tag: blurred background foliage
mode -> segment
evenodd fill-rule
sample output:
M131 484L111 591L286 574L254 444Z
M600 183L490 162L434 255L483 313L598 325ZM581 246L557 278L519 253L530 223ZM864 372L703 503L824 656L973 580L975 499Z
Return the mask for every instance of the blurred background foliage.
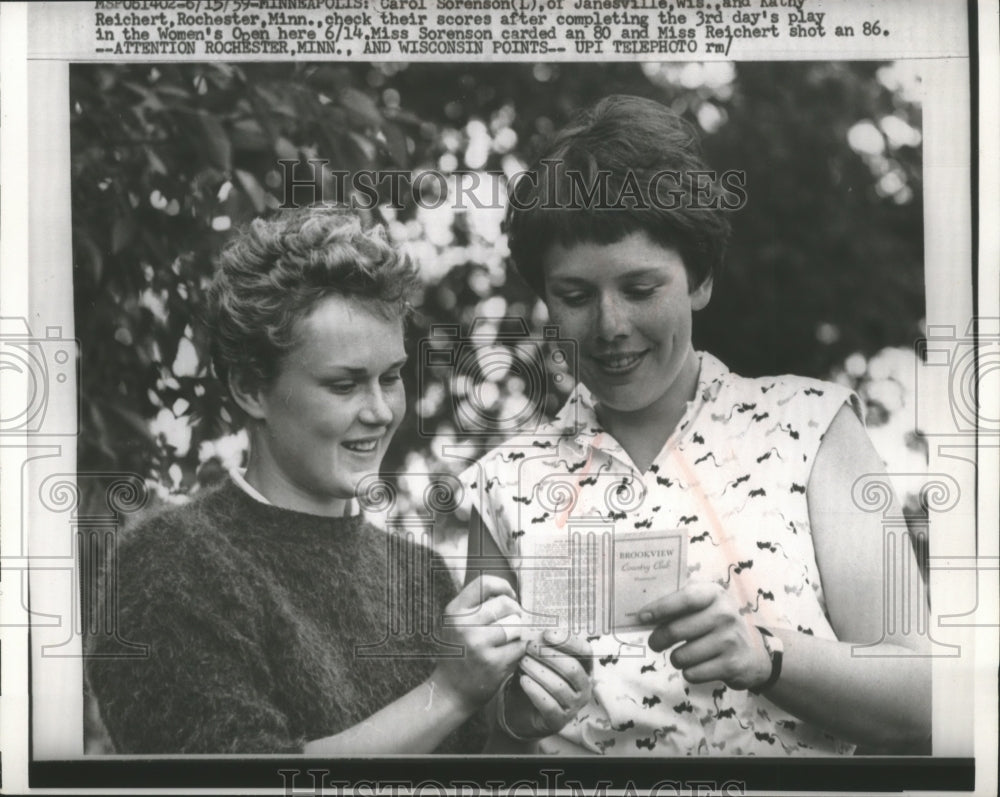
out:
M448 179L424 181L420 202L404 190L399 208L382 204L368 212L418 262L425 287L410 335L411 357L406 374L409 412L384 463L385 472L409 474L398 479L401 510L428 487L427 473L459 470L463 463L442 458L441 446L469 438L454 404L469 399L446 373L418 368L420 347L434 323L459 324L465 331L477 316L520 316L538 338L546 311L507 265L500 202L507 178L525 167L574 111L612 92L654 97L701 127L708 162L717 170L744 170L749 203L732 217L734 233L726 267L709 308L695 317L695 342L746 375L791 372L841 381L859 391L867 405L869 430L891 471L916 474L925 469L926 451L914 424L914 341L920 336L924 309L919 77L907 63L863 63L283 64L71 65L72 213L76 333L81 345L81 427L78 454L79 472L132 472L146 481L155 504L182 500L244 461L247 437L230 426L224 392L212 376L202 312L215 254L239 226L278 207L289 195L281 160L328 160L332 169L438 170ZM501 367L479 386L476 409L495 418L510 417L533 387ZM93 704L87 714L87 751L109 751ZM552 369L545 409L554 410L573 383ZM478 203L455 200L459 182L479 178ZM106 508L103 491L84 493L80 512ZM924 511L911 495L907 510L918 524ZM327 173L321 198L334 199L336 191ZM312 191L300 188L290 198L305 205Z
M696 318L695 342L746 375L789 372L843 381L862 391L883 457L899 471L921 470L924 460L921 439L912 431L913 343L920 335L924 311L919 78L906 63L863 63L325 64L196 64L74 65L71 69L72 196L76 331L82 347L79 471L126 471L141 475L159 500L180 500L243 461L246 436L230 428L224 393L211 374L202 309L215 254L239 226L290 199L306 205L317 191L300 188L290 195L280 160L327 160L332 169L439 170L448 181L424 180L420 203L405 190L397 208L384 204L368 212L418 262L426 285L411 332L412 354L407 374L409 411L383 469L414 474L402 498L421 490L421 473L459 469L461 463L441 461L440 446L462 440L467 429L456 418L447 377L418 370L418 343L435 323L469 324L478 316L521 316L537 335L545 310L506 263L506 243L500 227L505 179L524 168L574 111L612 92L648 96L669 105L703 129L707 160L716 170L744 170L749 203L732 217L735 235L710 307ZM505 403L524 401L524 381L500 372L477 397L481 409L503 415ZM459 180L480 179L479 203L454 201ZM564 379L546 397L551 411L572 382ZM332 200L336 193L328 173L319 195Z

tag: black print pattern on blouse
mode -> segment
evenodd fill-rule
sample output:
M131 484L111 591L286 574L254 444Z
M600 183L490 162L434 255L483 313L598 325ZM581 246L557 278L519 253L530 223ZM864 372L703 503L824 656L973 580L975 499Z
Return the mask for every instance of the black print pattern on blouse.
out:
M810 471L826 429L845 402L859 413L858 401L845 387L792 376L749 380L730 373L717 359L703 353L697 394L670 440L645 473L639 473L625 451L599 426L589 393L579 386L545 433L514 438L481 459L463 475L467 499L475 504L499 547L516 570L538 545L568 534L577 523L618 535L654 530L680 531L688 536L688 577L720 583L733 594L742 614L755 623L798 630L833 639L810 533L807 493ZM668 652L653 653L646 645L649 629L616 633L587 633L597 660L592 701L558 736L542 742L542 750L557 753L582 747L596 753L634 755L844 754L854 748L796 719L766 700L715 682L691 686L670 663ZM557 479L569 492L557 502L544 496L544 478Z

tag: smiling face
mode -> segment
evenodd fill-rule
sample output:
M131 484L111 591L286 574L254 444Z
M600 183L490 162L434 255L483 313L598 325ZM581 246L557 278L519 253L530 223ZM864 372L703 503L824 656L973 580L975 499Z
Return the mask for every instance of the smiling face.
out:
M602 422L612 428L614 420L630 416L632 420L654 423L672 418L675 423L697 386L698 362L691 343L692 312L706 307L711 295L710 279L691 292L684 263L677 251L654 242L643 232L635 232L612 244L585 243L551 247L544 258L545 296L552 320L560 327L560 335L576 340L580 354L580 376L597 401Z
M387 447L402 418L406 399L400 371L406 359L402 320L384 318L370 302L330 295L322 300L296 327L298 344L282 358L279 375L268 386L237 399L255 421L252 428L251 458L245 478L275 505L314 514L340 515L363 477L377 473Z

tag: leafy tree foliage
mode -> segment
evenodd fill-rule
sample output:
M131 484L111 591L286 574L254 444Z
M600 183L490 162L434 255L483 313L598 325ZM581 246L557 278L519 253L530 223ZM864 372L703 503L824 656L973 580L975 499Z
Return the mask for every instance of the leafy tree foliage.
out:
M887 64L697 64L214 64L76 65L71 69L74 272L77 334L82 344L80 471L134 471L169 493L182 494L221 475L221 458L204 445L228 433L224 393L210 373L207 336L200 319L214 255L234 229L285 201L288 174L278 161L328 160L330 169L437 169L456 180L468 175L509 175L530 161L548 135L580 108L612 92L631 93L661 100L701 125L710 164L746 172L747 206L733 216L734 236L726 268L710 307L696 321L696 342L747 375L788 371L825 377L852 352L869 356L887 346L912 346L923 315L919 107ZM497 209L458 211L450 200L437 209L404 192L400 207L370 209L417 258L428 281L411 339L426 338L432 323L469 324L477 315L521 315L537 330L545 318L534 296L506 267ZM436 451L442 441L461 438L445 380L417 378L418 357L413 356L407 374L410 411L385 465L388 471L439 464ZM510 380L501 380L495 398L498 406L513 396ZM336 184L327 172L322 196L333 199ZM563 394L554 387L549 397L550 410Z

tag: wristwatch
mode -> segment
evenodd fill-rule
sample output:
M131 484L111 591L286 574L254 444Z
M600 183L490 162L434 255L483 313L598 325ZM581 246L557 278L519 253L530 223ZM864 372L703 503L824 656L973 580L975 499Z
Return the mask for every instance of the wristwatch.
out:
M536 742L548 734L541 736L529 737L523 736L512 729L508 723L506 715L506 706L509 689L513 688L516 683L515 675L513 674L508 676L500 688L497 693L495 706L496 710L495 716L497 725L501 731L511 738L516 741L525 743Z
M755 688L749 688L748 691L753 694L761 694L773 687L780 677L784 649L782 640L765 628L756 626L761 635L764 646L770 658L771 664L771 672L769 678L761 685Z

